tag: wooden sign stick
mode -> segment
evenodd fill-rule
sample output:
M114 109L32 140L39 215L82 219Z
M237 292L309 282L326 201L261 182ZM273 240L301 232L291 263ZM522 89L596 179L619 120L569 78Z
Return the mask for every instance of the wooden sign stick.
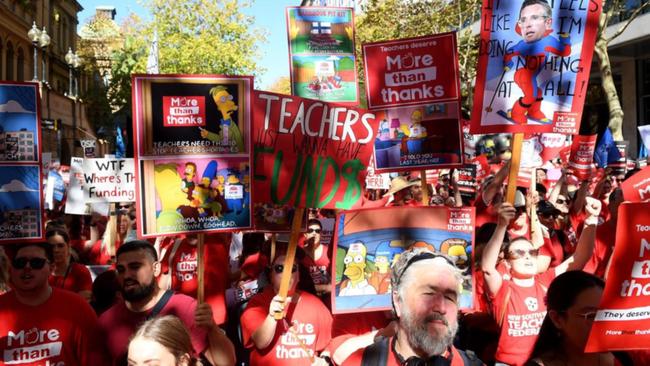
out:
M277 239L277 235L276 233L272 233L271 240L270 260L271 264L275 258L276 248Z
M198 303L204 303L204 268L205 264L204 255L204 248L205 234L201 233L197 235L197 276L198 282L197 295L197 299Z
M296 208L294 214L292 224L292 229L288 248L284 263L284 269L282 274L280 287L278 295L284 298L287 296L292 275L292 271L299 237L301 233L300 230L302 222L302 218L304 213L304 208ZM277 313L273 316L277 320L284 318L284 313Z
M420 170L421 187L422 191L422 203L426 206L430 205L429 204L429 196L428 185L426 181L426 170Z
M523 140L523 133L515 133L513 137L511 160L510 161L510 167L508 179L506 197L506 201L514 205L515 195L516 190L517 186L517 180L520 164L521 153Z

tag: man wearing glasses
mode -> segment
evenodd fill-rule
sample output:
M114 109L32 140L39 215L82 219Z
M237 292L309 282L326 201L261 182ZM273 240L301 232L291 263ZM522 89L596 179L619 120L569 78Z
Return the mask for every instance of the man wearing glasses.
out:
M53 256L52 247L46 243L20 245L11 262L10 275L13 290L0 296L0 352L3 356L0 360L0 365L18 364L23 365L107 365L104 361L106 354L98 334L97 318L92 309L82 297L74 293L51 287L48 282Z
M484 250L481 265L487 291L490 297L493 316L502 329L495 357L497 361L496 365L505 365L520 366L525 363L531 351L546 313L545 295L549 285L556 276L570 270L581 270L592 256L601 204L598 200L587 196L585 207L586 217L583 230L574 254L555 267L539 275L537 259L539 252L528 239L522 237L513 239L504 243L504 239L507 228L516 215L515 208L509 203L503 203L499 208L499 220L496 228ZM509 272L504 275L496 269L500 253L502 252Z
M366 348L358 350L343 362L343 366L354 365L448 365L452 366L471 365L484 365L473 353L459 350L452 345L458 326L458 303L462 281L462 273L447 256L432 252L423 247L404 251L393 266L391 275L392 303L397 325L396 335L387 338L383 337Z
M542 89L538 84L537 77L544 68L548 57L552 54L563 57L569 56L571 52L571 47L569 35L561 32L559 40L551 36L552 29L552 13L551 8L545 0L525 0L521 6L519 18L515 30L523 37L521 41L506 51L504 58L504 73L513 68L517 69L514 76L514 81L524 94L514 104L511 110L503 115L517 124L527 124L528 119L544 124L553 122L546 117L541 108L543 97Z

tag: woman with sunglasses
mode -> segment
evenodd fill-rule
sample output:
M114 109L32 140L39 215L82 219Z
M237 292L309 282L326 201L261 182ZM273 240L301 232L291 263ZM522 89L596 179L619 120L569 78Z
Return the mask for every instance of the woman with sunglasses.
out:
M92 280L90 272L84 265L72 261L70 241L69 236L65 228L61 227L52 227L46 233L46 240L52 246L53 252L53 271L49 278L49 282L52 287L63 289L77 293L88 301L90 301L92 292Z
M503 255L509 271L504 276L497 269L497 262L508 226L515 216L515 208L509 203L504 203L498 208L499 216L498 224L483 253L481 263L486 289L491 301L492 314L501 330L496 356L497 364L519 366L525 363L532 348L546 312L546 307L543 300L549 284L556 276L569 270L582 269L592 255L595 239L596 226L601 207L599 201L588 197L585 209L588 215L585 226L574 254L559 265L541 274L538 274L537 260L538 251L527 238L516 238L503 245Z
M269 275L270 283L263 291L251 298L246 309L241 317L242 335L244 346L251 349L250 360L250 365L285 365L289 366L298 365L328 365L329 354L322 352L331 340L332 318L330 312L316 296L296 289L299 277L297 264L293 263L287 298L278 295L285 263L286 248L276 248L276 256L267 270ZM276 320L275 315L283 315L280 320Z
M604 281L594 275L581 271L569 271L558 276L550 285L547 295L547 314L542 324L537 341L534 347L527 366L533 366L596 365L607 366L622 365L616 359L612 353L583 353L586 343L604 288Z

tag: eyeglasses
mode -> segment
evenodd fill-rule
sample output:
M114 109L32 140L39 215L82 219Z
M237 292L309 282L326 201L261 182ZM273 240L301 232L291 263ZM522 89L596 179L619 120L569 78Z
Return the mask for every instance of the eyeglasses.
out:
M527 21L530 21L531 23L535 23L546 20L549 17L542 15L533 15L528 18L524 17L521 18L516 22L520 25L527 23Z
M280 264L273 266L273 269L276 274L282 274L284 270L284 265ZM292 273L294 273L298 270L298 266L295 264L293 264L292 269Z
M531 256L532 257L537 257L539 253L539 249L531 249L527 250L519 249L515 249L508 252L508 257L512 259L517 259L524 258L527 254Z
M38 270L43 268L47 261L47 259L38 257L34 258L17 257L12 260L12 266L16 269L24 269L29 262L30 268Z
M315 233L319 234L321 233L321 229L315 229L309 228L307 231L307 233Z

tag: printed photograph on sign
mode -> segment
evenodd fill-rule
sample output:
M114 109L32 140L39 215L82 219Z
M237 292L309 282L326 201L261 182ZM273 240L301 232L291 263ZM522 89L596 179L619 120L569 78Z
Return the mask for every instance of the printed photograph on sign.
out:
M459 302L460 308L471 308L473 304L472 254L473 250L474 209L452 209L444 207L400 207L346 211L338 215L334 243L334 265L332 297L332 313L348 313L387 310L391 310L391 289L390 285L391 267L405 250L421 247L448 255L463 273L463 286ZM384 219L391 216L391 220Z
M42 218L43 206L41 184L41 173L39 165L1 165L0 170L0 242L23 241L32 239L37 240L43 238L42 227L43 223Z
M488 0L483 2L478 70L471 129L473 133L522 132L551 132L573 134L578 132L586 92L601 4L598 0L567 6L561 1L550 2L542 1L500 1Z
M250 94L252 87L252 77L190 76L134 76L134 121L140 156L188 155L211 154L244 154L248 152L248 121L250 117Z
M24 83L14 83L0 82L0 161L9 162L34 162L39 161L40 119L38 104L38 84Z
M344 8L320 7L289 7L287 11L287 24L289 35L290 52L294 54L354 54L354 34L353 13L352 9Z
M293 94L306 98L315 99L331 102L347 102L356 100L358 91L357 86L355 56L340 56L334 55L330 56L310 55L294 55L292 58L292 65L293 75L292 86Z
M295 208L285 205L273 204L269 203L255 202L253 205L253 217L255 230L267 232L290 232Z
M139 197L140 213L138 227L144 237L168 233L182 233L239 229L251 227L250 210L251 205L250 186L250 172L247 158L233 158L228 159L208 158L166 159L140 161L141 174L152 178L141 180L139 187Z
M462 164L462 133L459 121L459 103L453 102L420 106L389 109L382 116L374 144L375 168L378 172L420 169L429 169L443 167L458 166Z

